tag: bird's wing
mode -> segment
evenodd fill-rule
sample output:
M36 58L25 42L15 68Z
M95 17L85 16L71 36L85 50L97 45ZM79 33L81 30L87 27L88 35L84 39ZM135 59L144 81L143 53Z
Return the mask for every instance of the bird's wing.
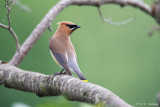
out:
M51 51L53 55L56 60L60 65L60 66L64 68L69 75L72 75L70 71L69 70L68 65L67 67L68 59L67 54L65 55L62 54L57 52Z
M49 45L50 51L52 56L56 63L57 62L62 68L63 66L61 65L67 64L67 58L69 58L65 55L66 53L62 46L60 42L53 37L50 39Z
M54 57L57 61L62 67L65 65L67 65L67 56L57 52L51 51Z
M50 51L51 55L55 62L61 67L62 67L57 60L53 54L51 50Z
M77 59L77 58L75 50L73 45L70 41L69 45L70 49L73 53L74 57L75 55L76 61Z

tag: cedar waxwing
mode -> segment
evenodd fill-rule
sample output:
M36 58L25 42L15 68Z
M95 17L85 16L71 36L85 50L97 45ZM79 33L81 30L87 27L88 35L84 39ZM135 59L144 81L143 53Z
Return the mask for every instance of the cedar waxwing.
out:
M56 31L52 37L50 38L49 45L50 51L52 56L54 60L59 66L63 68L61 72L57 73L60 74L62 74L62 71L65 70L70 76L72 75L70 71L71 70L75 72L81 80L88 82L87 81L87 80L82 73L78 65L77 60L76 53L74 47L71 42L70 40L70 36L74 30L75 31L78 27L79 28L81 27L71 22L63 21L58 23L59 25Z

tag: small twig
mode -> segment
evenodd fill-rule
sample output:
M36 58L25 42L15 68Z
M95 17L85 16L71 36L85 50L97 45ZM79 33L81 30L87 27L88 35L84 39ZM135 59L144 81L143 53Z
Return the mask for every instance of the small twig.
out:
M5 0L5 7L6 7L8 0Z
M11 1L7 0L7 5L9 6L13 1L14 0L9 0Z
M51 23L49 23L48 30L51 32L53 30L51 26Z
M100 6L98 6L98 10L101 18L102 19L104 23L105 22L115 25L124 25L134 20L134 18L130 18L124 21L120 22L116 22L112 21L113 20L109 18L109 19L104 18L104 17L100 8Z
M148 33L149 36L151 36L155 33L154 32L158 31L156 32L160 32L160 26L154 26Z
M10 20L10 13L12 9L15 2L15 0L14 1L13 0L10 0L10 2L6 4L6 7L8 11L7 11L8 27L9 27L9 29L11 28L11 20ZM10 4L11 4L11 7L10 7ZM8 2L8 0L7 1ZM11 3L12 3L12 4Z
M10 27L0 23L0 27L4 28L8 30L9 30L9 31L13 36L15 40L18 53L20 50L20 46L18 38L16 34L12 28L8 28Z
M14 30L11 28L11 19L10 19L10 13L16 0L10 0L10 1L9 0L5 0L5 6L7 8L7 20L8 20L8 26L0 23L0 27L7 29L7 30L9 30L10 32L13 36L15 40L16 43L16 47L17 47L17 52L20 52L20 44L18 38L15 32L14 32ZM11 4L11 3L13 3ZM11 6L10 6L11 5Z
M28 5L25 5L20 2L20 0L16 0L15 5L17 6L24 11L28 12L32 12L32 11L29 7Z
M5 25L0 23L0 27L7 29L8 29L8 26Z

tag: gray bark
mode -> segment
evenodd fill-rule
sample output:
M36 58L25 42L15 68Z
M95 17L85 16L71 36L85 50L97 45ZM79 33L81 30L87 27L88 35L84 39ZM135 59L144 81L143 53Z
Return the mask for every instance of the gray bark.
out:
M76 101L85 102L93 104L104 103L102 104L106 107L133 107L122 100L122 99L117 96L112 92L109 90L97 85L91 83L85 82L82 81L74 77L72 77L68 75L59 75L55 76L51 75L46 75L34 72L28 71L23 70L7 64L0 64L0 85L4 85L5 87L12 88L19 90L23 90L22 91L35 93L39 96L41 97L46 96L55 96L62 95L66 98L71 101Z

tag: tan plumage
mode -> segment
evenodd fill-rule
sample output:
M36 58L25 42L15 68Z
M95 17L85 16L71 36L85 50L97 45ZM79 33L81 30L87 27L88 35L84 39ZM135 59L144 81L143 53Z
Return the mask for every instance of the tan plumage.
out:
M49 46L51 53L51 54L56 63L61 66L61 67L65 69L66 72L70 75L72 75L70 71L70 69L74 71L79 77L80 79L85 80L87 79L83 76L83 75L78 66L76 54L74 47L71 42L70 40L70 36L74 30L75 32L75 30L81 26L75 25L75 24L71 22L63 21L58 23L59 25L56 31L52 37L51 36Z

